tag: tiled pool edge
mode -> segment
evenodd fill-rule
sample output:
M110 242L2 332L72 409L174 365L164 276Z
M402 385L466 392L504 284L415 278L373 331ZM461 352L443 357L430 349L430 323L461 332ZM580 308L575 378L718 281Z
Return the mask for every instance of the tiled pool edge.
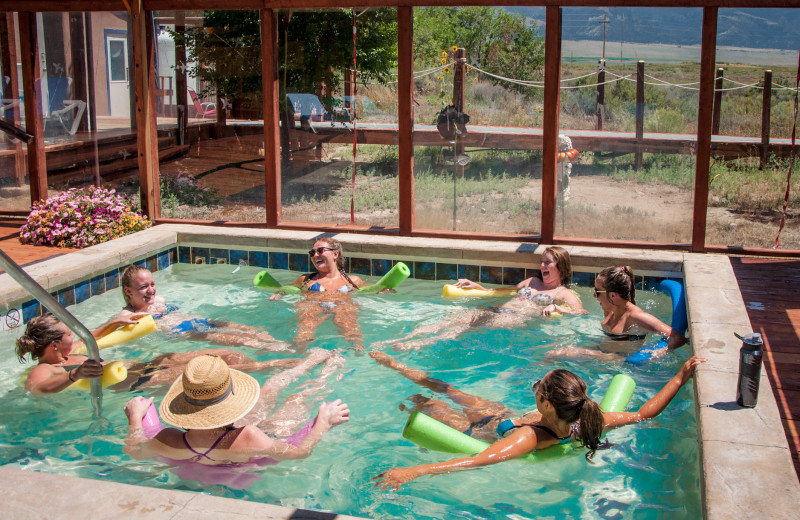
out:
M700 454L704 513L707 520L757 518L796 518L796 504L800 503L800 488L767 377L763 376L758 408L747 410L733 406L739 344L732 332L750 332L750 323L728 257L716 255L698 255L664 251L614 250L584 247L568 247L575 265L594 272L615 262L631 265L637 273L684 273L694 349L711 360L699 369L695 389L698 404L698 430L703 441ZM50 291L75 280L141 259L154 251L173 247L176 243L248 247L303 251L313 239L326 234L275 230L226 229L184 225L162 225L147 231L34 265L27 271ZM336 235L344 242L346 253L368 258L433 258L462 260L466 263L491 264L519 267L532 266L531 253L541 253L542 245L509 242L491 243L474 241L355 235ZM36 473L0 467L4 473L16 471L25 474L7 479L6 503L30 503L29 491L33 485L38 489ZM25 294L14 281L0 274L0 303L23 298ZM186 503L185 492L157 490L165 496L175 492L174 503ZM64 507L69 510L71 497L64 497ZM247 510L260 504L247 503ZM47 474L48 478L70 479ZM264 508L264 518L272 518ZM111 504L118 504L111 493ZM103 483L109 486L124 486L120 484Z

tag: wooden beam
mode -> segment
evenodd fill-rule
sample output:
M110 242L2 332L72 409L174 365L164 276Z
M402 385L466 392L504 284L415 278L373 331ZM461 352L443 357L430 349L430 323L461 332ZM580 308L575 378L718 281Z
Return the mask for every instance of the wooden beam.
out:
M133 50L135 97L135 114L138 142L138 156L141 209L149 219L159 218L160 209L155 189L158 177L157 170L157 143L155 139L155 108L152 37L148 37L148 19L152 20L143 9L142 0L131 0L131 19Z
M555 220L555 208L557 193L557 163L560 99L561 26L561 9L556 6L548 6L546 12L545 62L543 132L542 187L541 242L548 244L553 243Z
M28 168L31 202L47 198L48 192L46 170L42 96L41 88L40 67L38 56L38 38L35 13L27 12L18 13L20 37L20 58L22 67L23 83L23 89L26 94L24 101L26 120L26 132L34 136L32 141L27 144L28 160Z
M277 13L271 9L260 9L261 24L262 73L264 136L266 216L266 225L271 228L279 226L281 218L281 159L279 124L280 115L279 108L279 99L280 91L278 67L278 42Z
M713 122L713 105L715 81L715 59L718 9L714 7L707 7L703 13L699 103L698 110L698 125L694 199L692 237L692 252L704 252L709 188L709 164L711 153L711 138Z
M406 236L411 235L415 226L414 189L414 158L413 141L414 137L413 98L413 9L409 7L397 7L398 23L398 151L399 159L398 170L399 182L398 205L400 234Z

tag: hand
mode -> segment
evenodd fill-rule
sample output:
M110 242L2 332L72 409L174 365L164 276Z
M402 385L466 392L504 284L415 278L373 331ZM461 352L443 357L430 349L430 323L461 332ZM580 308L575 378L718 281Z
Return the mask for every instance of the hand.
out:
M372 479L376 481L375 486L382 490L389 490L396 491L402 485L418 477L419 476L413 468L394 468L380 474Z
M89 359L72 371L72 379L76 380L79 379L89 379L101 377L103 374L103 366L100 362Z
M681 386L685 384L694 374L695 367L707 361L707 358L699 356L694 356L687 360L684 364L679 372Z
M150 406L153 402L153 398L145 398L140 396L132 399L124 406L124 411L130 423L141 423L147 412Z
M275 293L269 297L270 302L271 301L275 301L280 299L282 295L281 294L276 292L277 293Z
M486 289L479 284L468 279L459 279L454 286L467 289Z
M326 424L331 428L348 421L350 413L347 404L343 403L340 398L332 402L326 402L321 405L318 413L317 420Z
M542 309L541 314L543 316L548 317L554 312L558 312L558 309L557 309L555 304L551 304L546 307Z

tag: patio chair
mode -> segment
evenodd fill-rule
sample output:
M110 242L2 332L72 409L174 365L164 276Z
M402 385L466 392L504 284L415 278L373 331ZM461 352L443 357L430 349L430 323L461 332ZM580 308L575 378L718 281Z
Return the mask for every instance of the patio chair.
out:
M191 89L188 89L191 98L197 113L203 119L207 117L212 118L216 117L216 107L215 103L211 102L205 102L201 103L195 91Z
M45 129L48 123L56 121L71 135L75 135L77 131L86 108L86 102L79 100L72 100L64 99L72 82L72 78L62 77L48 77L48 100L49 114L45 115L44 120Z

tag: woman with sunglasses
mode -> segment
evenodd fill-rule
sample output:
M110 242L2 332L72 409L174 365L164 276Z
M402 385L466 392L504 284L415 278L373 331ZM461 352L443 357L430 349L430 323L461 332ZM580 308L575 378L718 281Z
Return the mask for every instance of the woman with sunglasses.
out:
M344 255L341 243L330 237L324 237L315 241L309 253L311 264L317 271L299 276L292 284L303 289L304 299L296 304L298 315L298 329L293 342L298 350L304 350L313 339L316 328L332 314L334 323L340 330L347 341L352 342L356 349L363 350L363 337L357 322L358 305L351 299L350 294L367 283L355 275L348 275L344 268ZM274 300L281 298L281 293L277 293L269 299Z
M429 377L425 372L407 367L379 351L369 354L380 363L396 370L412 381L436 392L444 394L464 409L460 414L443 401L418 396L413 397L414 408L452 427L476 437L493 442L486 450L473 456L459 458L443 462L388 470L375 477L377 488L395 490L404 484L421 476L437 474L489 465L521 457L533 451L574 441L587 448L586 459L590 461L599 447L601 434L605 431L622 426L642 422L657 416L664 410L680 389L693 375L695 367L707 360L698 356L690 358L669 382L636 412L602 412L596 402L588 397L586 383L574 373L561 369L551 371L532 385L537 409L511 421L512 425L502 429L505 437L498 439L497 428L501 421L513 415L504 405L462 392L442 381Z
M610 341L604 342L602 351L586 349L573 346L566 347L552 351L550 355L565 355L573 357L588 356L617 360L622 355L628 355L640 348L649 333L657 333L667 340L667 348L653 351L652 357L657 357L682 346L688 342L685 336L651 314L643 310L635 304L635 288L634 275L630 266L611 266L602 270L595 279L594 295L603 310L604 316L601 326L604 333Z
M460 308L449 317L430 324L420 326L404 337L375 343L371 346L392 345L401 350L416 349L444 340L454 339L472 328L506 329L520 327L534 316L550 316L554 313L569 314L586 314L579 298L569 287L572 277L571 260L568 252L560 246L547 247L541 257L540 270L541 276L535 276L522 281L514 287L518 290L518 294L500 306L466 309ZM466 279L459 279L457 287L484 289L480 284ZM416 338L431 334L435 335Z

